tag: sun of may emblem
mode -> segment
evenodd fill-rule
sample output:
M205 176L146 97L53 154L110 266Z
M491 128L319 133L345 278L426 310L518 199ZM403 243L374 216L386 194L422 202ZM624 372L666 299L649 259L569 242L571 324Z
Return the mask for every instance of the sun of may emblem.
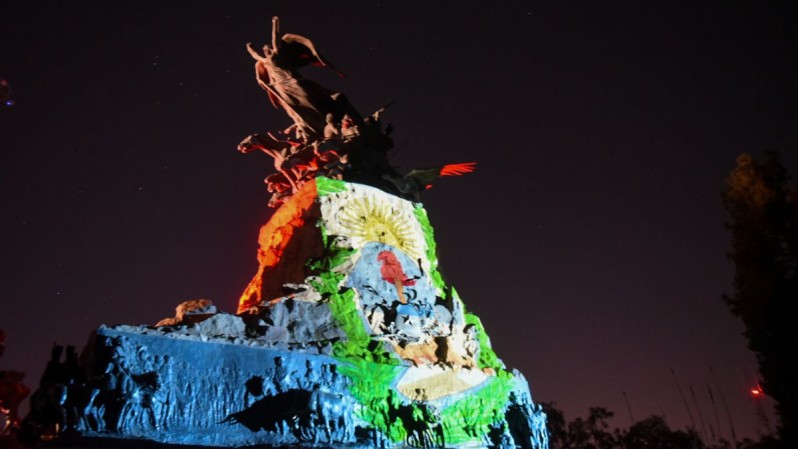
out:
M337 217L338 224L343 228L351 239L358 240L361 245L367 242L380 242L397 248L407 254L414 260L421 258L423 253L423 238L414 227L415 219L412 214L387 202L383 202L365 195L356 197L348 202L345 208L340 211Z

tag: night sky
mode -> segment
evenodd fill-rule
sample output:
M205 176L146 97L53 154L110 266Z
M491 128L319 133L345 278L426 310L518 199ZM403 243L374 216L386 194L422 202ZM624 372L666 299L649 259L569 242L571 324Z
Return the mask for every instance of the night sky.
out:
M714 392L724 438L730 434L717 387L727 399L738 435L755 436L761 428L745 389L755 381L756 359L746 348L742 324L729 313L720 295L732 292L732 264L725 258L729 240L719 193L738 153L777 149L793 175L798 174L798 35L794 2L683 2L681 6L659 2L550 2L503 1L467 7L463 2L261 2L123 2L10 1L0 5L0 76L10 82L16 106L0 108L0 263L0 327L7 332L7 350L0 367L27 371L29 385L36 385L54 341L81 347L98 324L151 323L172 315L180 301L208 297L223 311L234 312L238 297L256 270L257 231L270 214L263 178L274 170L270 157L260 154L239 155L235 145L247 135L282 129L291 123L256 84L247 41L259 47L270 40L271 16L281 16L282 31L306 35L347 77L319 68L305 68L304 76L341 91L366 115L395 99L384 118L396 128L393 161L401 170L477 160L476 173L442 180L422 198L437 233L441 267L470 310L480 315L500 358L526 375L536 401L555 401L569 419L586 414L589 406L605 406L617 413L613 424L629 426L624 391L636 420L663 413L673 428L690 424L669 369L673 368L701 427L689 390L694 389L705 423L717 426L706 385Z

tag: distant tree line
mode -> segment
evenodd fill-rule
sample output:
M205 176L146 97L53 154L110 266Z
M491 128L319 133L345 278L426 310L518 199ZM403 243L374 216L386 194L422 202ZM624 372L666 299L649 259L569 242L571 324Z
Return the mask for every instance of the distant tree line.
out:
M590 407L586 418L578 417L568 422L562 411L556 408L556 403L540 403L547 416L547 423L549 434L549 449L773 449L781 447L773 437L766 437L756 441L747 438L737 442L733 442L720 438L715 438L711 441L704 441L694 429L680 430L671 429L663 416L651 416L635 423L627 429L612 428L608 422L614 416L613 412L603 407Z

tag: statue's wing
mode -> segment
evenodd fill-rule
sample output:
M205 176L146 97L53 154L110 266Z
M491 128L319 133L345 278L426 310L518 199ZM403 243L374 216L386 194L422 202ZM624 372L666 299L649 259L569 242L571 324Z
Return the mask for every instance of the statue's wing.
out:
M320 55L311 40L301 35L287 33L282 36L282 41L294 51L298 52L301 58L306 60L309 63L321 67L328 67L335 71L339 76L344 77L343 73L339 71L336 67ZM285 45L281 48L285 49Z
M467 163L450 164L439 167L423 169L414 169L404 177L407 178L411 178L420 186L424 188L430 188L433 181L439 177L444 176L457 176L469 173L474 171L476 163L472 162Z
M440 170L440 176L457 176L473 172L475 170L476 162L470 162L466 163L461 163L444 165Z

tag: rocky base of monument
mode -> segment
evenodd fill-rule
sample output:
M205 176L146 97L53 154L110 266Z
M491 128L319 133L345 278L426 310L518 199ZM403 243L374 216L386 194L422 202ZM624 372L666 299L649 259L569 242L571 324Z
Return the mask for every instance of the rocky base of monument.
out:
M127 326L100 327L83 353L85 375L66 380L67 362L51 361L49 375L56 381L37 393L40 402L42 391L58 393L64 399L47 410L34 410L27 421L57 425L62 436L54 443L93 446L148 443L150 448L162 445L190 445L208 447L252 446L375 447L458 447L454 441L447 441L447 435L455 435L453 424L464 438L481 431L477 415L465 407L455 419L442 420L442 414L459 399L472 395L479 396L480 387L468 388L457 396L428 401L412 400L396 389L389 390L375 411L383 421L392 423L389 434L363 417L365 410L376 404L364 404L351 393L352 379L344 374L348 368L322 345L288 348L284 344L246 336L258 330L247 327L241 317L218 313L199 323L170 327ZM517 372L508 378L507 405L491 418L487 433L465 447L531 447L543 437L543 415L530 402L527 384ZM451 382L478 376L477 370L463 369L446 379ZM414 367L401 365L396 369L406 374ZM487 383L485 393L496 393Z
M256 78L273 105L285 111L294 124L281 132L250 135L237 146L242 153L261 152L273 158L276 171L265 179L274 213L258 232L257 271L239 298L236 314L219 313L209 300L186 301L178 306L176 315L151 326L122 325L98 328L79 357L73 348L55 348L21 429L29 440L65 447L178 447L458 448L547 449L546 415L532 401L526 379L499 360L478 317L468 312L456 290L445 282L439 270L435 237L419 195L439 178L473 172L473 161L398 173L389 162L388 151L392 149L391 125L383 126L381 115L390 103L368 116L361 115L343 95L302 77L298 69L310 64L336 70L308 38L290 32L279 36L279 20L274 17L271 43L259 50L246 46L255 63Z
M54 351L39 389L32 397L32 409L23 426L28 434L86 446L91 442L130 441L151 445L302 447L347 447L546 448L545 414L532 402L527 382L519 372L507 369L495 354L479 318L467 312L455 289L445 283L438 270L434 236L424 207L373 187L319 177L307 183L275 212L259 233L258 270L242 294L237 315L218 312L208 299L181 303L175 316L152 326L121 325L97 329L80 357L73 348Z

